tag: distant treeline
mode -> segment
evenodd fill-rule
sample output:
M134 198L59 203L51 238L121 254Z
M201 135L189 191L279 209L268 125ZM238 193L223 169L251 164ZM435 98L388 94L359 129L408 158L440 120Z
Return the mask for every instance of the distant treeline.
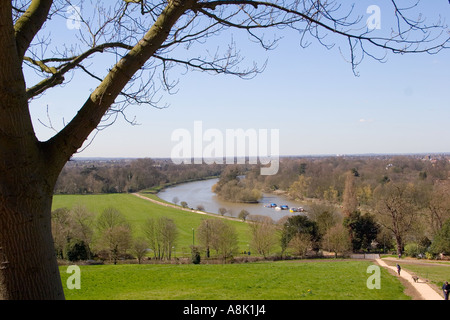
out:
M391 181L397 183L411 183L417 186L421 185L424 189L431 188L434 184L447 180L450 168L449 157L443 156L355 156L339 157L335 156L323 157L289 157L281 158L279 172L274 175L260 175L260 167L255 165L229 165L225 167L221 174L219 182L215 185L214 190L219 196L225 200L236 202L255 202L261 197L261 192L281 192L290 197L297 200L314 199L323 200L336 204L343 204L346 180L349 172L354 176L354 190L359 205L367 205L372 202L374 189ZM241 177L245 175L245 180Z
M283 158L280 162L280 171L275 175L260 175L260 169L256 167L244 168L229 166L225 168L215 188L216 193L222 198L236 202L251 201L258 197L258 192L278 192L306 204L308 218L316 222L324 237L328 250L336 252L345 248L340 246L340 242L350 238L353 251L372 250L382 244L386 249L392 240L399 256L405 251L409 256L434 257L439 254L450 255L450 164L448 156L439 156L371 156L300 158ZM310 247L309 238L305 246L305 239L292 238L304 247ZM245 174L245 178L240 177Z
M213 176L219 176L223 169L222 165L203 165L203 166L188 164L175 165L170 159L146 159L122 160L77 160L68 162L59 177L55 189L55 194L86 194L109 193L128 193L161 186L171 184L202 179Z
M278 192L307 204L307 216L316 223L328 246L334 243L336 239L351 239L353 251L370 250L381 243L385 249L392 240L399 254L424 255L450 254L450 181L449 177L450 165L448 156L354 156L350 157L297 157L281 159L279 172L275 175L260 175L260 167L256 165L177 165L168 160L155 160L149 159L106 161L72 161L65 167L57 183L56 193L105 193L134 192L145 189L157 190L162 186L220 175L219 182L212 188L221 198L236 202L257 202L263 192ZM299 248L312 247L308 239L294 237L286 240L296 240ZM331 248L335 253L342 249Z
M56 194L120 193L137 191L177 183L202 179L213 176L222 176L218 186L222 187L222 195L229 200L239 202L250 202L257 201L261 192L282 191L297 199L311 198L322 199L337 203L342 203L347 172L352 171L356 178L359 204L368 203L375 188L379 185L390 181L416 183L421 181L432 184L436 181L447 180L450 164L446 157L412 156L369 156L329 157L301 157L281 158L279 172L275 175L261 176L259 165L221 165L175 164L169 159L92 160L77 160L68 162L59 177L55 190ZM238 193L246 199L232 199L233 189L240 189ZM238 179L240 175L245 175L245 179Z
M360 205L369 204L375 189L388 182L413 184L420 188L426 189L439 182L447 181L449 177L450 165L449 161L450 156L412 156L361 156L286 158L281 159L278 174L263 176L259 174L259 169L255 168L246 173L246 184L256 189L267 192L274 191L286 191L290 197L302 200L308 198L326 200L337 204L342 203L347 176L350 171L354 177L355 190Z

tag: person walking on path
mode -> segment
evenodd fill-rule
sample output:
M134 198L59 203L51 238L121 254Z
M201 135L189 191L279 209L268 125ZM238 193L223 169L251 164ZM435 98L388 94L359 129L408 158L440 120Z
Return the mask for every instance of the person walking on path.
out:
M445 281L443 286L442 288L444 295L444 300L448 300L449 299L450 287L450 283L449 285L448 281Z
M399 264L397 264L397 271L399 276L400 276L401 268Z
M419 283L414 281L411 274L404 270L399 276L409 283L420 295L420 300L443 300L442 294L434 290L431 286L424 282ZM397 266L391 266L387 265L383 259L379 258L375 260L379 266L398 272Z

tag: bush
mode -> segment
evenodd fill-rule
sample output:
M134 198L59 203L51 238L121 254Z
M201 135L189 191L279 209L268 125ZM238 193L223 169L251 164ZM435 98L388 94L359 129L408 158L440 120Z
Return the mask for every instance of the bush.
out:
M198 247L194 246L191 246L191 260L193 264L200 264L201 260L200 252L199 251Z
M433 260L435 258L434 254L430 252L426 252L425 255L426 259L431 260Z
M87 246L84 241L80 240L72 240L67 243L67 244L65 248L65 255L69 261L73 261L86 260L89 258L89 254Z
M187 208L188 206L187 202L183 201L179 204L184 208Z
M414 257L418 257L420 253L421 254L424 254L425 250L418 245L420 244L414 243L408 243L410 244L405 245L404 252L407 256Z

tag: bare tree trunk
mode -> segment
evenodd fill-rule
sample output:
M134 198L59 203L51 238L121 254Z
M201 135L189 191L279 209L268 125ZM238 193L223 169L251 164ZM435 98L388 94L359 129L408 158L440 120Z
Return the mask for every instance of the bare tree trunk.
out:
M402 255L403 245L402 237L399 235L395 235L396 240L397 254L400 257Z
M45 193L34 185L31 189L14 195L9 193L6 198L2 192L0 199L0 228L1 232L0 239L0 299L20 300L27 299L35 300L44 299L64 299L64 293L55 256L55 252L51 232L51 205L52 197L51 193ZM36 196L29 197L30 193Z
M33 38L44 22L52 2L51 0L32 1L29 9L17 23L14 30L11 13L11 1L0 6L0 116L0 299L31 299L35 300L50 299L65 299L56 259L51 230L51 215L52 195L57 178L64 165L96 127L117 96L135 73L158 50L169 34L171 29L181 15L194 4L195 0L170 1L155 23L133 49L114 66L104 80L90 96L77 114L65 128L48 141L39 142L35 134L30 116L25 82L22 71L23 56Z
M45 147L36 138L29 113L25 82L22 73L22 51L14 34L19 36L23 30L28 30L28 21L33 28L37 22L33 19L25 21L16 32L13 28L11 17L11 3L0 6L0 17L2 22L0 26L0 94L0 298L7 299L63 299L64 295L57 265L51 230L51 208L53 187L63 164L59 167L50 165L47 157Z

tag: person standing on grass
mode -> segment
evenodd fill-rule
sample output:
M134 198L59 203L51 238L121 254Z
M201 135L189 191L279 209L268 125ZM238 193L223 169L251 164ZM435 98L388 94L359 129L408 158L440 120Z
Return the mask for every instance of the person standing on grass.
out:
M401 268L399 264L397 264L397 271L399 276L400 276Z
M444 295L444 299L447 300L449 299L450 287L450 283L449 285L448 281L445 281L445 282L442 288Z

